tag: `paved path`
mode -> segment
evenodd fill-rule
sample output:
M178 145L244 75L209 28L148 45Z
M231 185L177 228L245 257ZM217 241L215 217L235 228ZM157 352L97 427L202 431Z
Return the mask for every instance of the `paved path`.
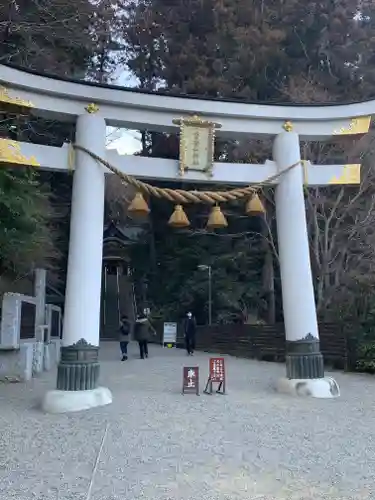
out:
M0 385L0 499L86 500L94 464L107 426L108 430L91 491L91 500L169 500L177 500L370 499L375 498L375 377L335 373L343 395L339 400L297 399L272 392L272 381L284 373L284 365L227 358L228 396L181 395L182 366L190 361L181 350L170 350L151 345L151 359L142 360L136 359L136 345L131 348L132 358L127 362L119 362L118 345L104 344L102 351L102 383L112 390L115 402L110 406L81 413L55 416L42 414L36 406L47 389L55 387L55 373L46 374L26 385L16 384ZM199 352L192 360L200 366L202 375L206 376L209 356Z

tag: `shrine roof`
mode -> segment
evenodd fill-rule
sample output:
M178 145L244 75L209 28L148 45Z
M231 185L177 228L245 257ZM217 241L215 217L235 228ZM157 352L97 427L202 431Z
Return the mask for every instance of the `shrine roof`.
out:
M103 236L104 243L105 243L113 239L118 240L123 240L123 242L133 242L137 241L140 235L144 230L137 226L130 227L128 226L123 227L111 221L104 227Z

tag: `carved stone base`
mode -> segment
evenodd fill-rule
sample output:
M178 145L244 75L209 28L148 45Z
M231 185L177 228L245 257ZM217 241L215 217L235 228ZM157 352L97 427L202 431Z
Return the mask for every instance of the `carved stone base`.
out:
M320 344L318 339L317 339L310 334L302 340L294 341L286 341L286 363L287 379L318 379L324 377L324 364L323 357L320 351Z
M323 377L325 378L311 379L293 379L283 378L277 381L276 392L302 397L325 398L323 399L340 397L340 390L336 381L330 377Z
M93 390L77 391L66 391L56 390L48 391L45 395L42 402L42 410L46 412L55 414L82 411L101 406L104 406L112 403L112 395L109 389L104 387L99 387Z
M78 391L93 390L97 388L98 384L99 373L100 367L98 359L99 347L88 344L86 340L82 339L70 346L61 348L61 355L60 362L58 366L57 383L57 390L66 391Z

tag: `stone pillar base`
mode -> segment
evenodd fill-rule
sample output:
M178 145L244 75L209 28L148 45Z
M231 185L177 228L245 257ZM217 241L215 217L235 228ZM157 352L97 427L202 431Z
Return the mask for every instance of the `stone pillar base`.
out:
M292 379L316 379L324 377L324 362L323 357L320 351L320 344L318 339L309 334L303 339L295 341L286 341L286 364L287 378Z
M335 398L340 396L340 390L336 381L330 377L313 379L311 378L305 379L293 379L283 378L278 381L276 388L277 392L303 397L326 398Z
M81 411L96 407L107 405L112 403L112 395L109 389L104 387L99 387L93 390L73 391L68 391L54 390L47 392L42 402L42 410L46 412L55 414Z
M61 358L58 366L57 383L57 390L64 391L87 391L97 389L100 367L98 357L99 347L88 344L86 340L82 339L70 346L61 348Z

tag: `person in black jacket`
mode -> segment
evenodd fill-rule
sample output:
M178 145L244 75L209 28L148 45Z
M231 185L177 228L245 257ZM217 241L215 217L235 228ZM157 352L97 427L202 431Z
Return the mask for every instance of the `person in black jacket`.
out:
M119 334L120 350L121 348L122 357L122 361L124 361L128 359L127 352L127 347L129 342L129 338L131 330L131 324L127 316L123 315L121 318Z
M194 353L195 348L196 330L196 321L191 312L188 312L185 320L184 327L185 340L186 350L188 355L193 355Z
M149 320L145 315L140 315L137 319L135 324L134 333L135 340L138 341L140 353L140 359L148 358L148 343L150 339L151 334L155 332Z

